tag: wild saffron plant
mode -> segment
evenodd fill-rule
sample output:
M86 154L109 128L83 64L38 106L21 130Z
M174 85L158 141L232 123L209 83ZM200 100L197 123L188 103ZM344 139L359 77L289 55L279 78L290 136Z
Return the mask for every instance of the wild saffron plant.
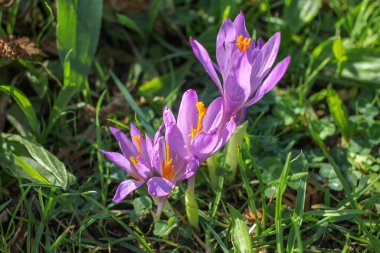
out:
M152 159L153 143L149 136L146 133L144 140L140 132L134 124L131 124L130 133L132 141L127 138L125 134L116 128L110 127L110 131L118 142L122 153L114 152L109 152L102 150L101 151L106 157L130 175L134 179L128 179L120 183L116 191L113 201L118 204L121 201L130 193L146 183L153 175Z
M190 38L190 43L196 57L204 67L206 71L219 90L223 98L224 111L223 122L227 122L233 114L238 114L245 108L256 103L279 82L286 71L292 57L288 56L280 62L272 69L275 60L280 46L280 31L273 35L264 45L260 38L256 43L249 35L245 25L244 13L240 12L233 22L227 18L223 23L218 33L216 43L216 56L217 64L213 63L209 55L203 46L197 41ZM223 83L219 80L218 72L221 75Z
M185 180L194 175L199 167L199 160L193 156L189 156L186 150L184 141L178 128L174 123L166 127L165 136L161 133L155 137L152 156L152 163L158 176L151 177L147 183L149 195L157 197L165 197L170 194L175 185L180 182Z
M189 89L184 94L179 109L177 121L169 107L166 107L163 117L164 121L166 127L176 127L180 133L179 138L173 141L175 142L179 141L185 143L185 152L187 152L189 157L196 157L200 163L204 161L217 152L220 148L224 146L234 132L236 126L234 114L226 123L222 123L223 111L223 103L221 97L217 98L206 108L203 102L199 101L196 91Z

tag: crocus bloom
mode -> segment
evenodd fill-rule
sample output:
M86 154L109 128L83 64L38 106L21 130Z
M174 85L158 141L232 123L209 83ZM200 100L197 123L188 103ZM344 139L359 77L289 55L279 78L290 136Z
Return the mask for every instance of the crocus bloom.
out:
M187 179L195 174L199 166L199 161L197 158L189 156L186 150L184 141L178 128L175 124L166 127L165 136L163 136L159 133L162 129L156 134L153 148L152 159L153 165L158 175L158 176L150 178L147 183L149 195L157 197L165 197L170 194L170 193L176 184Z
M290 62L290 56L286 57L272 69L280 44L280 33L278 32L271 37L264 45L261 39L256 42L250 38L245 25L244 15L241 11L233 22L227 18L223 23L218 33L216 43L216 56L217 64L213 63L209 55L203 46L197 41L190 38L190 42L194 53L197 58L202 64L208 74L216 85L223 97L224 113L223 121L228 120L233 113L237 114L243 109L257 102L278 83L284 74ZM220 81L217 71L221 75L223 82Z
M202 101L198 101L198 97L195 91L190 89L184 93L180 106L177 119L177 121L168 107L164 110L164 122L166 126L174 128L174 124L180 133L177 139L169 139L169 146L174 145L177 141L183 142L186 149L190 157L195 157L201 162L202 162L217 152L229 139L233 133L236 127L235 118L235 114L226 122L222 122L222 119L224 110L223 99L220 97L212 101L212 102L207 109Z
M134 124L131 124L130 133L132 141L127 138L125 134L116 128L110 127L110 131L118 142L122 153L113 152L109 152L102 150L100 151L110 160L130 175L134 179L128 179L120 183L116 191L113 201L117 203L123 200L127 195L141 186L151 178L153 173L152 162L152 157L153 143L149 136L146 134L144 139L140 132Z

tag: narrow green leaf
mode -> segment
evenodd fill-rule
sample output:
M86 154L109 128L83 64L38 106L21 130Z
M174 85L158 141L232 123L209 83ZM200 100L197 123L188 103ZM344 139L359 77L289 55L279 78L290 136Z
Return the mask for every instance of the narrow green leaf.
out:
M280 253L284 252L283 240L284 240L283 236L282 219L282 196L285 190L290 169L290 165L291 153L288 154L288 155L281 174L279 183L276 196L275 211L275 221L276 231L277 249Z
M28 98L18 89L12 86L10 86L2 85L1 87L0 85L0 90L5 92L12 96L20 107L24 113L27 119L31 129L34 134L38 135L39 132L38 121L36 114Z
M126 15L118 14L116 14L116 17L119 22L119 23L123 25L129 29L134 31L138 33L140 35L145 38L145 35L138 25L137 25L135 21L131 19Z
M224 243L219 236L211 226L206 223L204 223L209 231L211 232L217 241L219 245L222 249L224 253L228 253L230 252L227 247Z
M348 141L350 137L350 131L347 114L346 109L343 102L337 93L332 87L330 84L327 90L327 101L330 112L333 116L334 120L342 134L344 138Z
M78 0L59 0L57 3L57 9L58 13L57 18L57 47L59 51L62 64L64 64L64 60L69 51L72 50L69 58L71 67L69 82L78 87L83 87L89 71L97 48L100 31L102 15L102 9L103 5L101 0L82 1Z
M132 109L135 111L140 120L141 120L142 124L151 136L153 136L154 132L154 131L145 115L140 108L131 95L125 87L112 71L111 72L111 76L114 81Z

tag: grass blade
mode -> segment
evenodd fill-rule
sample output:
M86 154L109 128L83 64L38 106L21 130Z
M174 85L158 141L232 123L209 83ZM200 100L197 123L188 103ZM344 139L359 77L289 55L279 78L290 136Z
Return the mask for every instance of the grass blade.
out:
M35 135L39 135L39 126L37 117L32 105L27 97L18 89L12 86L9 86L3 85L1 86L0 87L0 91L3 91L7 93L11 96L13 97L24 113L27 119L32 131Z
M112 78L125 98L129 104L135 112L141 121L141 122L150 135L153 136L154 132L154 131L150 124L148 120L140 108L131 95L125 87L112 71L111 70L111 74Z
M282 219L282 196L285 190L287 182L288 175L290 170L290 165L291 153L289 153L280 177L280 179L276 196L275 211L275 219L276 233L277 245L277 249L280 253L284 252L283 240L284 240L283 236Z

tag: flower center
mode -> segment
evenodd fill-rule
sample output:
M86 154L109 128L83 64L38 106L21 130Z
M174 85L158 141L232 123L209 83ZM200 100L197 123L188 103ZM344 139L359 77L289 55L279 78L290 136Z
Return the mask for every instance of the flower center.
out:
M139 161L139 159L135 156L130 156L129 158L130 160L133 164L136 169L137 169L137 165Z
M244 52L249 49L251 40L253 39L249 38L246 38L242 36L244 35L240 35L237 39L236 44L239 49L240 53Z
M166 143L165 142L166 148L166 158L162 160L162 175L165 179L169 180L173 180L172 179L174 175L173 167L175 167L172 164L172 160L170 157L170 148L168 144Z
M203 129L203 120L205 116L207 109L204 105L204 103L202 102L198 102L196 105L198 112L198 121L197 128L194 128L194 126L192 126L192 139L194 139L197 134Z
M135 135L137 136L133 136L133 138L136 142L138 151L138 155L141 157L142 156L141 143L141 139L139 135Z

